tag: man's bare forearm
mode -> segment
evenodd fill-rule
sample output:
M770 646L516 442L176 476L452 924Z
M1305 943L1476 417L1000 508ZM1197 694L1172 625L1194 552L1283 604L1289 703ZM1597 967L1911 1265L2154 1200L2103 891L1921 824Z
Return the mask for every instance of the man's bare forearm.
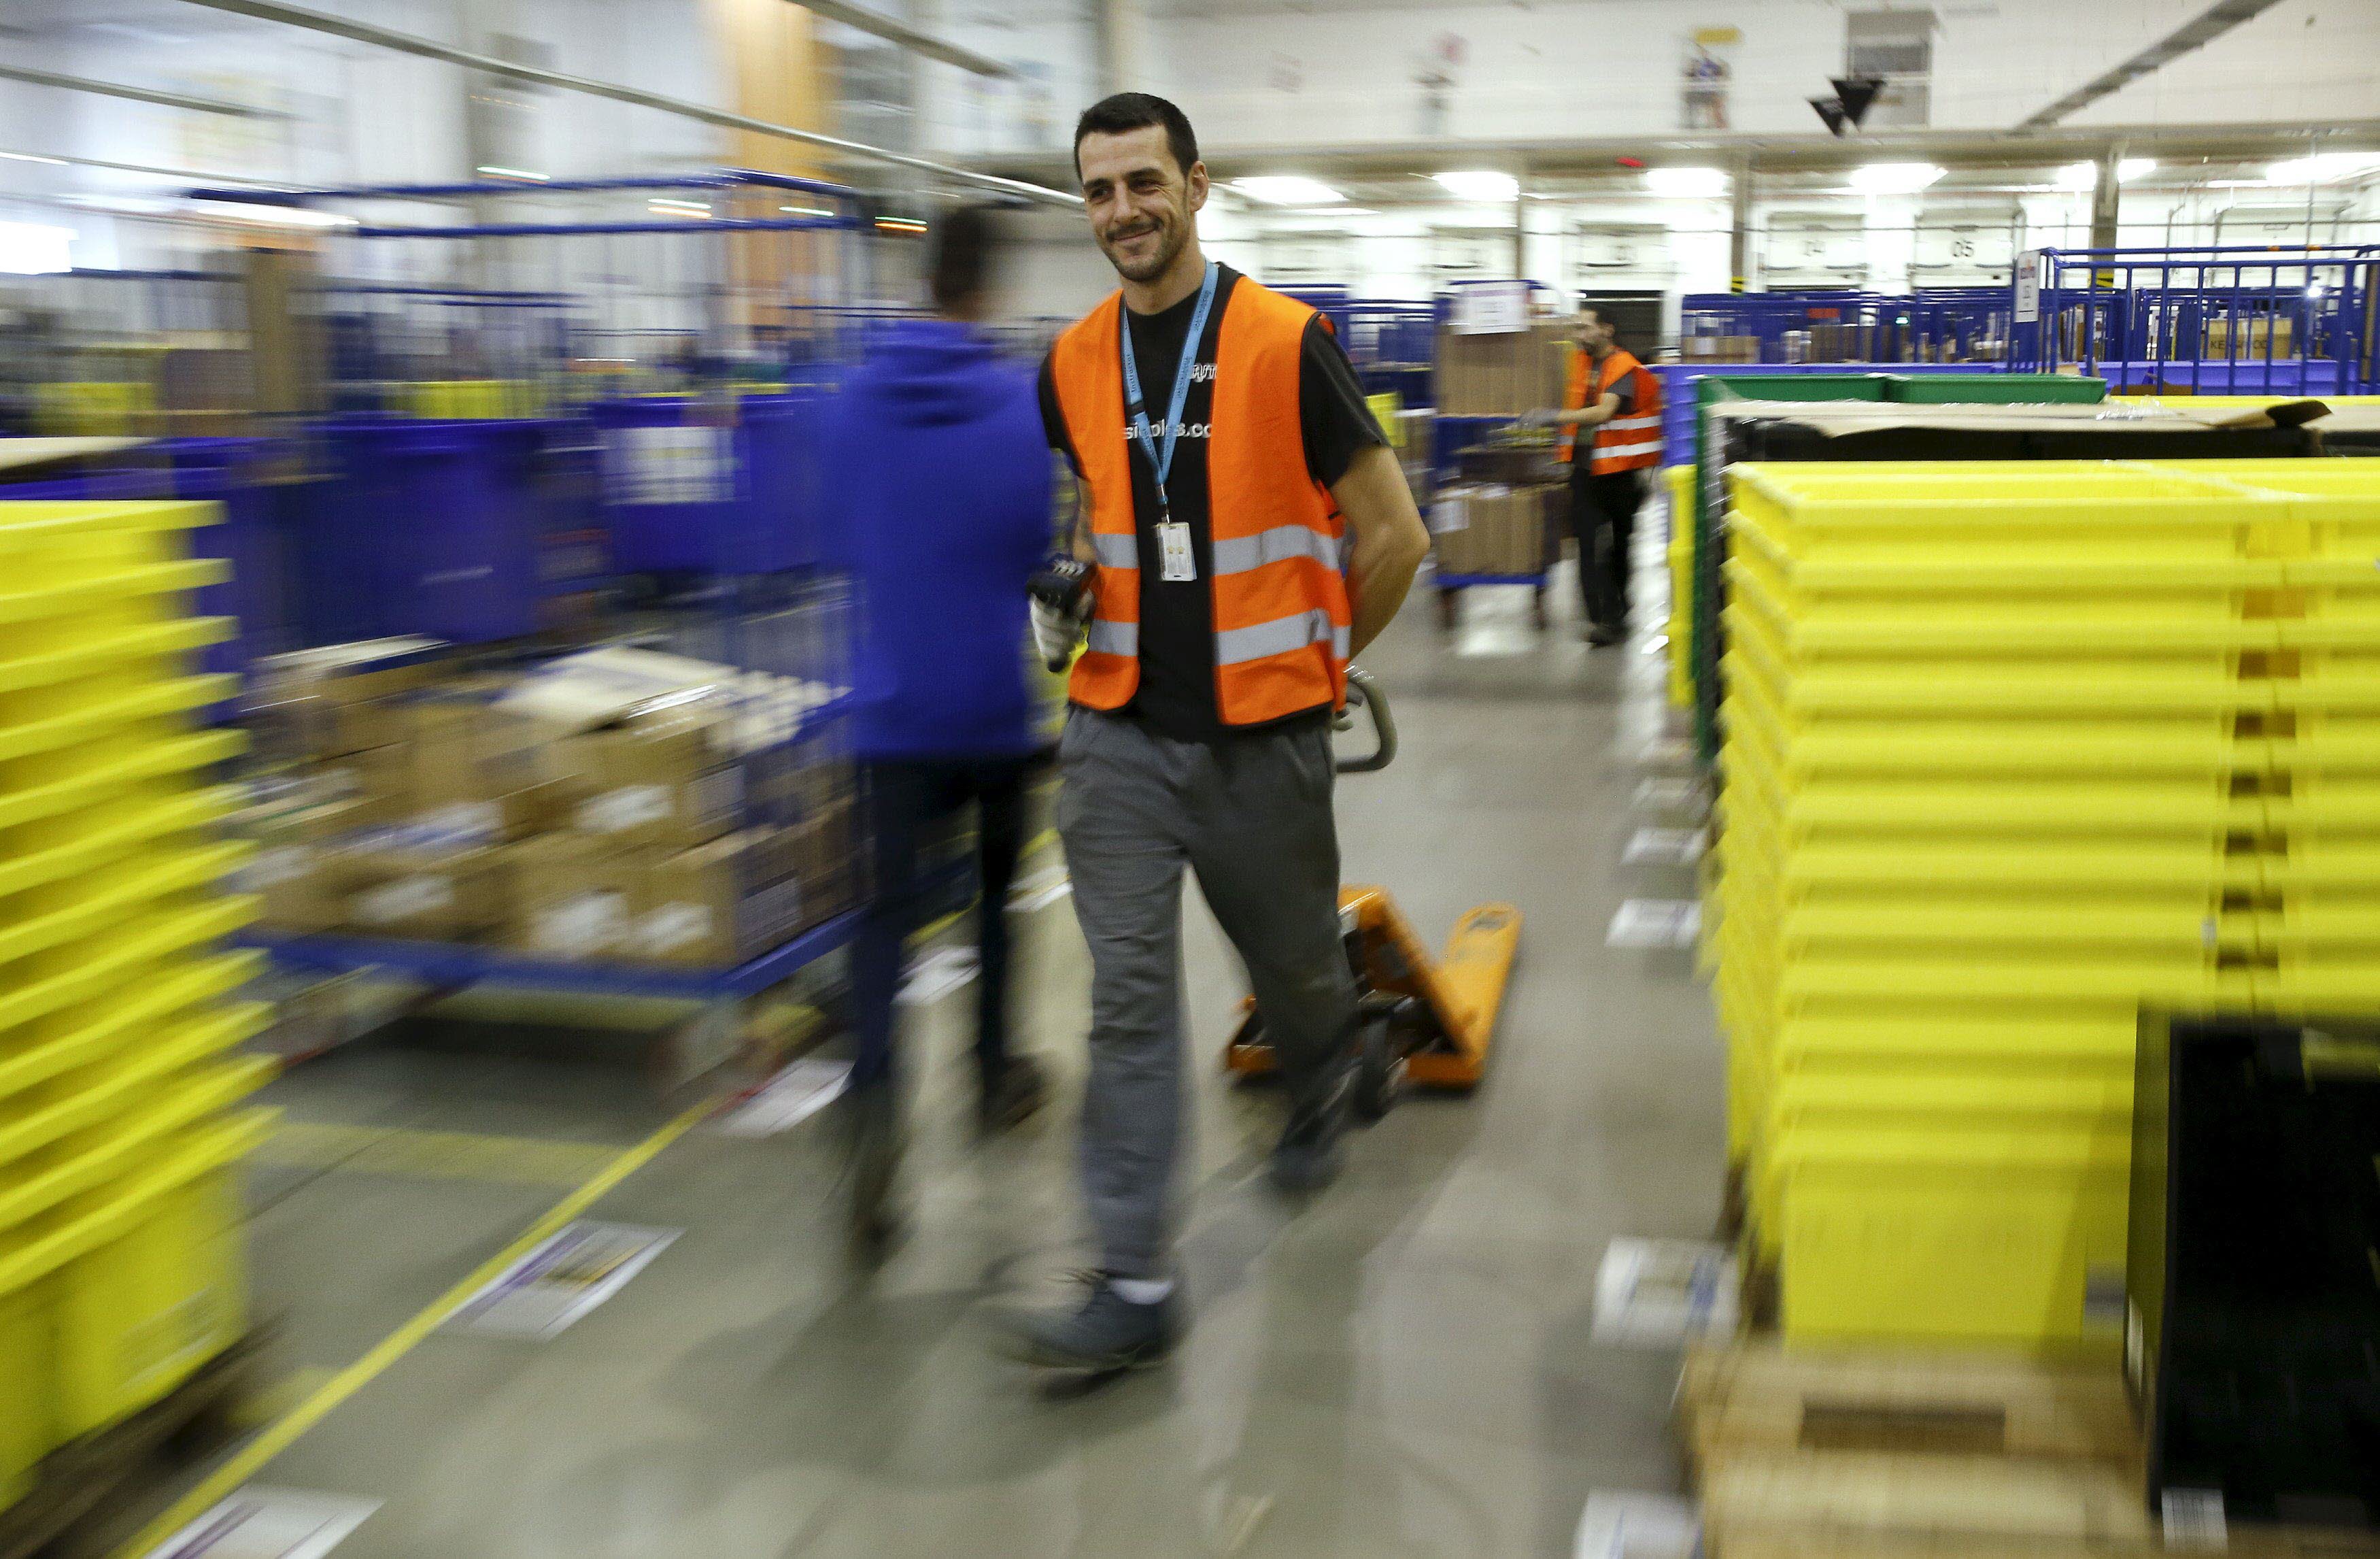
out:
M1378 637L1401 608L1430 542L1394 451L1376 445L1360 453L1331 491L1348 522L1347 532L1353 550L1349 573L1352 613L1352 652L1359 653Z

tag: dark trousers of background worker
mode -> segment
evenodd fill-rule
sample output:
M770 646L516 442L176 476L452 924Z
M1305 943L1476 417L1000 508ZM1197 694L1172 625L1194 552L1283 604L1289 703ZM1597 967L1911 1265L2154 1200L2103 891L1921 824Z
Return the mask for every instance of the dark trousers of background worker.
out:
M1584 448L1573 464L1570 493L1570 524L1577 542L1579 577L1584 610L1590 625L1617 633L1626 630L1634 518L1643 500L1645 470L1636 469L1599 475L1592 473Z
M865 766L875 886L853 944L852 970L856 1044L851 1087L855 1091L891 1081L893 1072L892 1025L906 940L917 928L926 894L918 871L918 841L927 827L973 803L977 809L980 893L976 915L978 946L977 1060L987 1098L1007 1064L1007 1002L1009 945L1004 909L1020 852L1026 762L1021 759L880 761Z

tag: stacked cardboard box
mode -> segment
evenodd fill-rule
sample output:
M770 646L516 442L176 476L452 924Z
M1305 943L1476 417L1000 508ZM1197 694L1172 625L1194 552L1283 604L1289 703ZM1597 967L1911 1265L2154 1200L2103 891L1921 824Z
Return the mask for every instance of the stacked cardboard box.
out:
M2287 316L2260 316L2240 322L2220 318L2210 321L2205 327L2205 355L2214 358L2287 358L2294 355L2292 319Z
M850 772L815 739L791 739L799 721L754 716L752 688L728 674L653 698L638 688L610 703L557 694L542 682L534 700L514 680L460 676L404 640L287 657L266 669L274 744L297 755L258 789L241 827L260 846L247 883L261 899L263 923L279 932L486 943L555 958L714 967L741 963L852 904Z
M1442 575L1533 575L1542 572L1547 561L1548 537L1557 531L1568 493L1560 487L1463 483L1441 489L1432 505L1431 521L1436 539L1438 567Z
M1682 338L1681 344L1682 357L1691 363L1755 363L1760 360L1759 339L1751 335L1690 335Z
M1438 341L1434 392L1440 415L1513 416L1534 409L1560 406L1565 387L1572 326L1565 321L1540 321L1516 332L1469 334L1441 329Z

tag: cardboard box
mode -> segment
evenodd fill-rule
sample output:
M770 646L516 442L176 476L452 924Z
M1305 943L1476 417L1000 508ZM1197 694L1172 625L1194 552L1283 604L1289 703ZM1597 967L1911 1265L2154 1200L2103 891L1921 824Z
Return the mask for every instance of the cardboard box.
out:
M1525 575L1542 572L1547 550L1548 495L1560 489L1475 485L1442 494L1431 512L1440 573L1450 575Z
M540 836L512 847L511 902L504 935L506 943L524 951L576 960L618 958L627 948L634 912L635 859L588 835L562 833Z
M582 833L604 836L619 846L679 850L710 842L731 831L744 812L743 770L723 749L716 723L704 714L692 713L644 715L567 738L560 744L560 760L580 794L572 810L572 826Z
M263 928L285 934L308 935L330 932L340 924L343 906L334 881L324 868L323 850L317 844L292 840L262 846L228 880L233 892L256 895L260 901L258 922Z
M321 860L339 900L341 924L361 935L455 942L474 939L496 930L505 919L510 863L504 852L485 847L458 850L428 849L379 843L369 834L352 846L324 851Z
M747 829L688 850L647 856L635 875L629 954L638 961L721 968L741 963L793 937L804 925L803 888L797 882L770 879L766 835Z
M287 730L299 751L328 760L400 741L403 733L387 707L391 700L430 687L440 673L440 641L422 638L397 638L330 646L267 657L257 663L250 688L259 722Z

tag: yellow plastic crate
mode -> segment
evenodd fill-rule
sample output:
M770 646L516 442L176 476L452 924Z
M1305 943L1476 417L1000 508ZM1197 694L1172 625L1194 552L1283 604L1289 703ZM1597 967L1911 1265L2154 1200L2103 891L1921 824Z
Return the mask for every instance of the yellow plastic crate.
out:
M246 1327L247 1305L242 1210L233 1166L261 1139L270 1119L260 1112L215 1128L131 1186L98 1215L102 1232L59 1271L57 1309L59 1422L69 1436L97 1431L157 1401L238 1339Z
M2129 1199L2129 1124L2118 1130L2065 1132L1804 1131L1779 1149L1784 1188L1775 1198L1781 1329L1788 1343L1893 1342L2117 1349L2121 1346Z
M76 965L0 995L0 1056L57 1038L53 1024L71 1025L97 1015L86 1010L95 1005L103 1010L124 983L177 969L189 953L211 946L251 920L258 906L252 895L226 895L193 907L176 907L126 923Z
M119 985L78 1015L79 1021L45 1032L43 1024L30 1024L0 1037L0 1102L41 1087L64 1075L104 1060L183 1011L214 1001L253 980L263 966L264 955L253 949L161 964Z
M0 1100L0 1226L39 1210L12 1200L60 1167L107 1148L120 1132L151 1110L220 1110L270 1078L273 1066L262 1057L221 1063L223 1054L264 1028L270 1010L257 1004L238 1004L230 1007L187 1016L152 1033L135 1048L105 1058L38 1091Z
M69 1113L71 1102L24 1119L10 1132L22 1142L35 1141L35 1133L73 1134L70 1143L35 1149L31 1157L0 1164L0 1254L38 1238L44 1217L141 1169L175 1133L212 1123L271 1078L272 1063L259 1057L209 1066L200 1057L180 1064L194 1068L178 1077L145 1076L108 1093L121 1117L109 1122L96 1111ZM224 1024L225 1038L212 1054L239 1038L237 1030ZM188 1054L193 1037L174 1040L176 1050ZM153 1097L138 1102L143 1086Z
M44 1230L39 1238L0 1255L0 1506L22 1495L38 1460L75 1436L99 1430L162 1396L240 1334L245 1310L237 1205L230 1170L261 1139L269 1118L260 1112L181 1137L138 1175Z

